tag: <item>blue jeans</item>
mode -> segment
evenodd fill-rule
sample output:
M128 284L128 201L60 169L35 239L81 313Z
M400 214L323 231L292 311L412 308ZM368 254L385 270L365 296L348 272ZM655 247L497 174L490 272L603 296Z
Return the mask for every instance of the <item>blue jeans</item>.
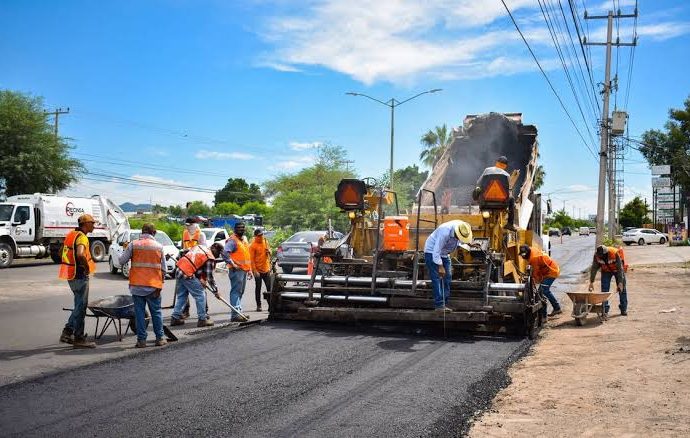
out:
M89 292L89 279L88 277L84 279L74 279L68 281L69 286L73 293L74 297L74 305L68 321L65 326L67 330L72 332L75 338L83 338L84 336L85 319Z
M609 292L612 278L615 278L615 273L609 272L601 272L601 292ZM621 312L626 312L628 303L627 298L627 289L624 282L623 290L619 294L619 299L620 301L619 308ZM604 305L604 312L608 314L610 307L608 300L603 303Z
M176 319L181 319L183 309L187 303L187 298L189 294L195 299L197 313L199 321L208 319L206 312L206 297L204 289L199 279L195 277L190 278L177 278L176 283L175 292L176 296L175 307L171 316Z
M558 301L553 294L550 289L552 285L556 278L546 278L541 281L540 288L542 293L547 299L552 306L554 310L560 310L560 305ZM547 309L545 305L541 312L543 316L547 316Z
M448 257L441 257L441 258L446 274L443 280L443 288L439 272L439 267L433 260L433 255L430 253L424 253L425 262L432 284L434 303L435 308L441 308L448 304L450 293L450 286L452 276L450 258Z
M242 312L241 302L246 283L247 276L247 272L240 269L235 269L237 270L229 269L230 291L230 302L238 311ZM231 310L231 320L239 316L240 315L233 310Z
M154 298L153 293L145 296L133 295L136 325L136 333L138 341L145 341L147 337L146 314L146 307L147 303L150 312L153 325L153 329L157 340L162 339L164 335L163 328L163 324L161 308L161 297Z

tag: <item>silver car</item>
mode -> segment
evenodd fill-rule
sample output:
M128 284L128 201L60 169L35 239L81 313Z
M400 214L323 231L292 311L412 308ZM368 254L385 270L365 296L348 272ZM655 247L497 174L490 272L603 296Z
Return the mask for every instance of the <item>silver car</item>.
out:
M277 251L277 263L281 268L284 273L291 273L295 267L307 268L309 258L318 248L318 243L319 239L327 234L327 231L303 231L294 234L289 238L278 246ZM334 232L334 238L340 239L344 235L339 232Z
M637 243L638 245L642 245L654 243L664 244L668 241L668 237L664 234L654 229L640 228L634 228L623 233L622 240L627 246L633 243Z

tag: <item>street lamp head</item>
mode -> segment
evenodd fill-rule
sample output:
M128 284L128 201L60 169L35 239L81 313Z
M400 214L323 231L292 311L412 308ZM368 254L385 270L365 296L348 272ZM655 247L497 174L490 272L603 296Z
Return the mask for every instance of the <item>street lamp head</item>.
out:
M428 92L431 93L435 93L443 90L439 88L436 89L433 89Z
M344 94L353 96L357 96L361 95L359 93L351 92L347 92Z

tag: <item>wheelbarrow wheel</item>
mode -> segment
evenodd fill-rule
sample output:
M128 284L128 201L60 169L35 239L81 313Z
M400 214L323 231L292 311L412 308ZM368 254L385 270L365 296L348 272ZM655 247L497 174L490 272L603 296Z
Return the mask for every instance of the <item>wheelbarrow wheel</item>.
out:
M137 328L136 325L136 321L135 317L131 317L130 319L129 317L129 325L132 332L132 333L136 335ZM148 318L145 325L147 329L148 328L149 322Z
M585 322L585 318L583 317L577 317L576 316L575 321L576 326L583 326Z

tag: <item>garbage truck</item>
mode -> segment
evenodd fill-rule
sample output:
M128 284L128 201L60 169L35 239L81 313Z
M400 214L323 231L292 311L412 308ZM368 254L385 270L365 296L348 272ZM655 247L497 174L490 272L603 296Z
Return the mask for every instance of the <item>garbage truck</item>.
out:
M110 244L116 239L118 235L129 228L127 217L121 208L104 196L96 195L90 197L68 197L49 194L36 193L11 196L5 201L0 203L0 268L8 268L15 259L24 257L41 258L51 257L54 263L60 263L60 252L64 239L69 232L77 227L77 218L83 214L91 214L96 221L94 232L88 234L90 249L94 261L103 261L107 255Z

